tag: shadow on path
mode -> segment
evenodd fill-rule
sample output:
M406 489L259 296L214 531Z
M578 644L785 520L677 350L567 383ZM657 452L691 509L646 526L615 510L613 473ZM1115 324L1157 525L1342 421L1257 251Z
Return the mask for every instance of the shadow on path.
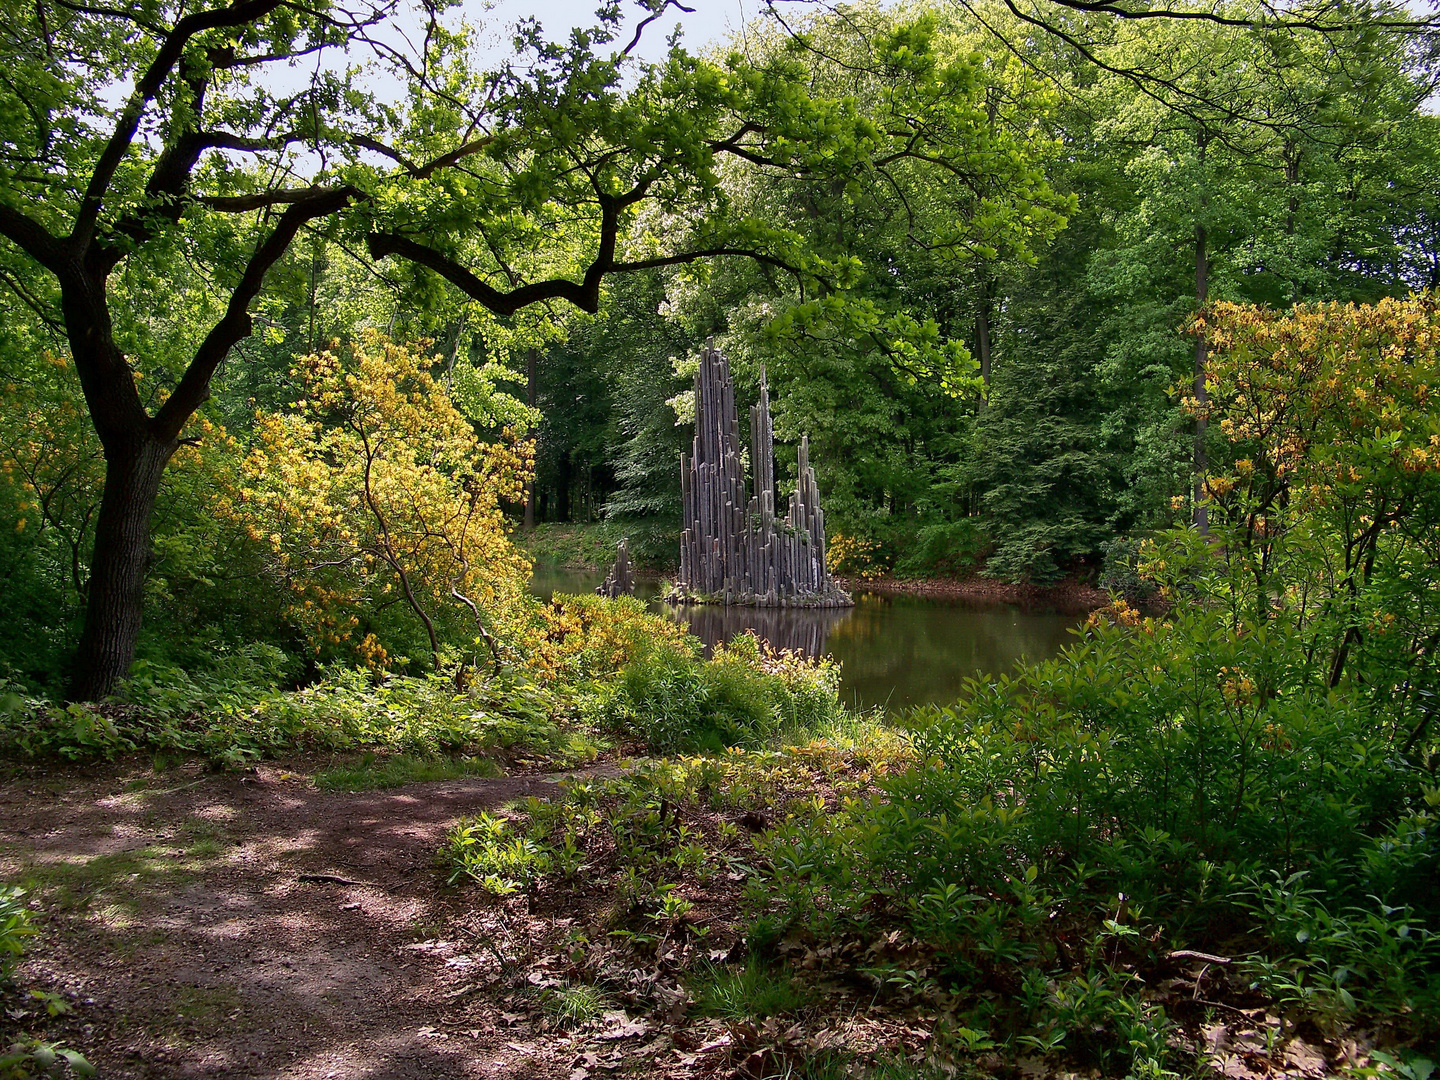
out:
M281 769L266 768L251 776L164 773L89 781L71 776L13 780L0 785L0 878L29 887L43 933L20 975L28 984L63 992L79 1002L72 1014L46 1032L84 1051L104 1077L236 1077L343 1080L568 1075L567 1061L525 1052L485 1017L485 1002L471 999L463 1019L454 1019L474 959L440 937L468 902L445 891L434 856L445 831L458 817L553 789L552 779L515 777L439 782L359 794L323 792Z

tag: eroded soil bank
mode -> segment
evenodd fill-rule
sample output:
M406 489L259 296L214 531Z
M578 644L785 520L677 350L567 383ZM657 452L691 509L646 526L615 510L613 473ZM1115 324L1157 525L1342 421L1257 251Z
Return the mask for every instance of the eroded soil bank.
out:
M887 577L871 579L836 578L842 587L849 591L926 597L945 600L967 600L979 603L1011 604L1026 608L1050 610L1066 614L1083 614L1108 605L1112 600L1108 593L1084 581L1069 578L1048 586L1008 583L976 575L964 578L899 579Z

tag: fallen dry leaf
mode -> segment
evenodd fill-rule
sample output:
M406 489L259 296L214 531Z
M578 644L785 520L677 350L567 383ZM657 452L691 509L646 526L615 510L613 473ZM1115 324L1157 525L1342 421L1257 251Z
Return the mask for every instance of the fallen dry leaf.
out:
M606 1028L594 1036L601 1040L615 1040L641 1036L649 1032L649 1025L645 1020L638 1018L632 1019L622 1010L604 1012L601 1019Z

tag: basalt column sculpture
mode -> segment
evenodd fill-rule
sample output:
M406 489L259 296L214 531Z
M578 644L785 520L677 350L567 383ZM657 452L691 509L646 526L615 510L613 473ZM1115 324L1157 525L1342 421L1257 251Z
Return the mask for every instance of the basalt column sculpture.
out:
M691 456L680 455L684 527L681 538L680 571L673 600L759 606L849 607L853 600L833 583L826 567L824 522L815 477L809 463L808 439L801 439L797 485L784 520L776 517L772 428L768 391L762 371L760 399L751 409L750 455L755 479L755 496L747 496L733 383L726 357L708 341L695 380L696 432Z
M617 557L608 576L596 590L597 594L613 599L622 596L633 596L635 584L628 551L628 538L622 538L617 545Z

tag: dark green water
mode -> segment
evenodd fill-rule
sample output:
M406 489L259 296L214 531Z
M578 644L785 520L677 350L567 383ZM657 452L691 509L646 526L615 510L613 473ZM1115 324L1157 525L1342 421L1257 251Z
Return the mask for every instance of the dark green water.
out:
M1020 658L1046 659L1075 638L1071 631L1082 622L1082 616L1004 605L929 598L859 593L854 608L835 610L788 610L667 605L658 599L656 581L637 582L637 594L657 611L683 622L709 646L750 629L778 648L796 648L833 657L841 663L842 691L847 702L863 708L880 705L894 710L917 704L953 701L967 677L1007 672ZM575 593L593 592L603 574L536 566L531 589L545 598L555 591Z

